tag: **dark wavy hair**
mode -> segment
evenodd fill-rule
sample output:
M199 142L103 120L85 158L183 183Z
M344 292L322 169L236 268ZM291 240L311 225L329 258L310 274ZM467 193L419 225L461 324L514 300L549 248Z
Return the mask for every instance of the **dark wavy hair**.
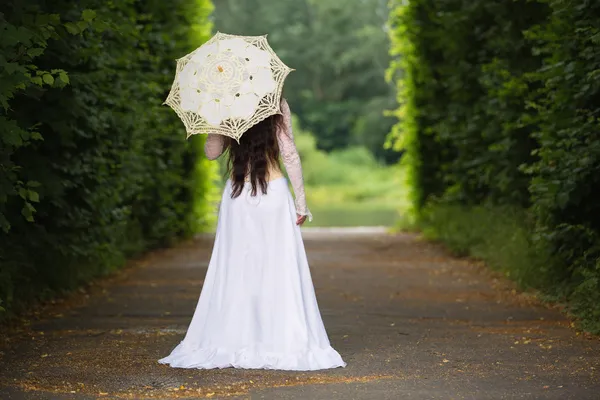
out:
M242 135L238 144L235 140L230 140L228 146L228 174L231 178L233 188L231 197L235 198L241 195L247 176L252 186L251 196L257 196L259 188L263 194L267 194L267 175L269 166L279 166L279 149L277 137L277 132L278 128L283 128L283 118L281 114L276 114L267 118L261 122L255 125Z

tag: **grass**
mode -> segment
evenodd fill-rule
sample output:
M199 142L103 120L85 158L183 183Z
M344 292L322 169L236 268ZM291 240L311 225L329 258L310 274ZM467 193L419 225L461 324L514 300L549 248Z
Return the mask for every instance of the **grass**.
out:
M576 319L580 328L594 334L600 334L600 296L597 272L600 268L600 259L596 259L594 263L589 263L585 260L574 260L571 264L561 259L559 253L553 252L544 235L538 234L526 210L507 207L489 206L467 207L443 204L429 204L421 213L418 226L425 238L442 242L457 255L470 256L485 261L488 266L503 273L525 289L532 288L537 290L541 300L564 304L566 312Z
M366 148L356 146L327 153L317 149L314 137L308 132L302 131L296 123L294 129L297 147L302 158L304 179L306 188L307 203L314 216L314 220L311 226L394 226L400 218L402 210L408 207L408 192L405 188L405 175L401 166L387 166L378 162Z
M532 238L533 227L528 224L526 212L515 208L505 207L480 206L471 208L452 205L430 205L423 212L419 225L426 238L443 242L451 251L460 256L470 256L484 260L491 267L504 273L523 287L542 287L548 282L542 282L542 272L546 271L549 264L549 255Z
M340 205L313 207L311 211L314 217L313 222L305 224L308 227L344 227L367 226L393 226L397 223L399 216L397 209L390 207L380 207L376 205L351 204L346 206Z

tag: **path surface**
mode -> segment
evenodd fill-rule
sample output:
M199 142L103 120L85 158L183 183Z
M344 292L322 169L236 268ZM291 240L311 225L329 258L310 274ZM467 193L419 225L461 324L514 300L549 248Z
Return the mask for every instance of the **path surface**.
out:
M470 262L449 257L444 251L411 235L390 236L370 231L305 231L305 240L321 310L332 343L349 364L345 369L305 373L273 371L216 370L206 371L173 369L155 362L167 354L182 338L198 298L210 254L212 238L204 238L148 256L136 266L61 305L48 309L17 338L12 338L0 353L0 399L226 398L231 399L395 399L577 399L600 399L600 341L576 333L559 313L536 305L528 296L516 294L506 282Z

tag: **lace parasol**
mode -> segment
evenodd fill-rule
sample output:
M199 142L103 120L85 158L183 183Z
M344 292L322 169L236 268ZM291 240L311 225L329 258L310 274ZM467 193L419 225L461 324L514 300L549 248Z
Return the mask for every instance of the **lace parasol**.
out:
M176 75L170 92L165 102L174 110L184 123L188 137L195 134L214 133L228 136L238 141L244 132L257 123L272 115L281 113L280 103L284 80L292 70L281 61L269 45L266 36L236 36L219 32L206 43L191 53L177 60Z

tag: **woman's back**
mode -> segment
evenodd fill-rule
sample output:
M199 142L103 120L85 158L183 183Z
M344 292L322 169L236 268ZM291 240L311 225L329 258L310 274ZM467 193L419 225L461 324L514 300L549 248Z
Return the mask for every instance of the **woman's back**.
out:
M260 192L266 194L269 182L283 177L279 162L280 158L283 163L294 190L297 215L306 216L311 220L312 216L306 205L304 186L300 157L294 142L290 109L286 100L282 98L281 107L281 114L271 116L256 125L243 135L238 143L221 135L208 135L205 147L206 158L213 160L219 157L225 149L229 149L229 175L232 183L233 191L232 196L236 197L240 195L245 184L249 182L252 186L252 194L256 195Z

